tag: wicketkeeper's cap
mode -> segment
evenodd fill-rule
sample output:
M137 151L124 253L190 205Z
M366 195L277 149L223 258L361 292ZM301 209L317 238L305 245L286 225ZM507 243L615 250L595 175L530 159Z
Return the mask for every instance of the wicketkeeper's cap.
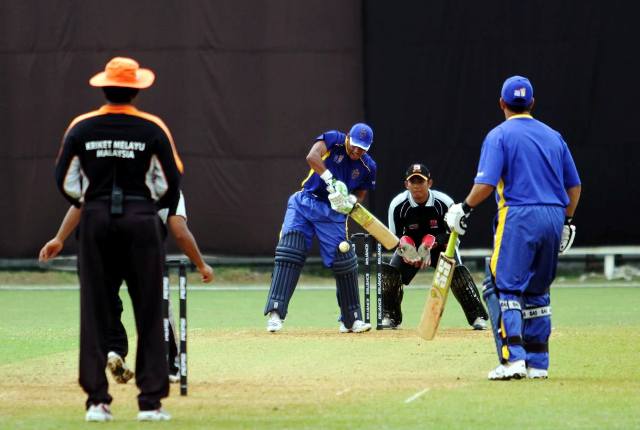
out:
M366 151L368 151L372 143L373 139L373 132L371 128L366 124L362 123L358 123L353 125L349 133L349 140L351 145L364 149Z
M422 164L417 163L415 164L411 164L406 171L405 176L405 180L409 180L412 176L420 176L426 180L430 180L430 171L426 166Z
M530 105L533 98L533 89L531 83L526 77L518 76L516 75L506 79L502 86L501 95L502 99L509 105L521 107L526 107Z
M138 63L134 59L123 57L115 57L108 62L104 71L97 74L91 78L89 82L91 86L98 87L124 87L142 89L150 87L154 83L155 75L151 70L140 68Z

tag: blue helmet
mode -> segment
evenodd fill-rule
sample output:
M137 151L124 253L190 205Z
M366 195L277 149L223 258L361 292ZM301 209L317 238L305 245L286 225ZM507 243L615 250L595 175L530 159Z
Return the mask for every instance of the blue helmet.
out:
M373 139L373 132L371 128L366 124L362 123L358 123L353 125L349 133L349 136L351 145L364 149L366 151L368 151L372 143Z

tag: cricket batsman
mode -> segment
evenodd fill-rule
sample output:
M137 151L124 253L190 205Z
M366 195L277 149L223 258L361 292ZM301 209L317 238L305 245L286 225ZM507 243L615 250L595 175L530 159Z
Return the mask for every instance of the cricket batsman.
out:
M376 163L367 153L373 141L373 130L363 122L353 125L348 134L334 130L325 132L317 137L306 158L311 169L308 175L302 182L302 189L290 196L275 253L275 260L271 284L264 312L268 316L267 331L272 332L280 331L287 314L289 304L314 237L318 238L323 265L333 270L336 279L337 299L341 314L339 332L344 333L359 333L369 331L372 325L362 322L362 313L359 298L357 257L351 246L339 245L347 240L347 216L352 210L356 202L364 200L368 189L375 189Z
M494 243L489 270L483 293L490 314L500 365L488 373L488 380L505 380L526 378L544 379L548 377L549 359L549 340L551 329L550 287L555 277L559 252L567 250L573 241L575 230L572 221L581 193L581 183L574 161L567 145L559 133L530 115L534 105L533 89L529 80L521 76L512 76L503 83L499 104L506 120L489 132L483 143L477 172L472 189L464 201L452 206L445 217L450 228L462 235L466 232L469 216L473 209L494 192L498 208L494 224Z

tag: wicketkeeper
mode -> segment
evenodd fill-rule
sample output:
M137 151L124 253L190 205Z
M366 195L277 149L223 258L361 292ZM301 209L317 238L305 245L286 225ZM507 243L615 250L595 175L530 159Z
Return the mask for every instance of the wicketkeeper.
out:
M400 237L400 242L389 264L384 264L382 269L383 311L383 326L389 328L397 328L402 322L401 304L403 296L403 285L408 285L420 269L430 266L435 267L440 253L445 251L449 235L443 218L454 201L446 194L431 188L433 181L427 166L417 163L409 166L405 173L405 190L394 198L389 206L388 217L389 229ZM478 290L467 268L461 264L460 255L456 252L457 265L455 269L451 289L462 308L469 324L476 330L483 330L487 328L488 315L482 304Z

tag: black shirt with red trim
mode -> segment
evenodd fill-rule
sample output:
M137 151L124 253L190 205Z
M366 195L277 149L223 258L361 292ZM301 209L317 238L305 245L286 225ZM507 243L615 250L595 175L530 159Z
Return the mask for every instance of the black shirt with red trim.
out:
M417 247L421 243L422 239L426 234L430 234L436 237L438 243L434 250L440 251L446 247L449 234L444 220L444 216L453 202L450 196L442 192L435 190L429 190L429 196L426 202L422 204L415 202L412 197L410 192L406 190L395 197L390 204L388 212L388 221L390 230L398 236L406 235L412 238Z

